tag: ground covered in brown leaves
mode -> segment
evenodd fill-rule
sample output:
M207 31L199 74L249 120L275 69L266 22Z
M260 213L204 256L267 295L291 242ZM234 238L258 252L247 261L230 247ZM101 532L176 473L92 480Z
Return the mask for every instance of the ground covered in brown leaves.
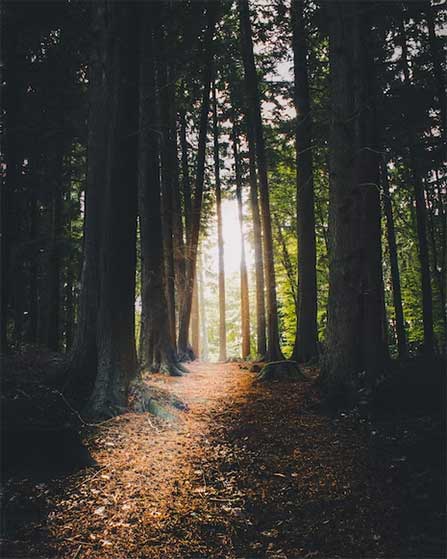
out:
M187 405L186 411L173 411L169 419L156 418L148 414L126 414L85 432L87 443L100 467L80 471L64 478L37 483L31 480L7 480L4 497L5 535L3 557L120 558L281 558L444 557L445 523L440 446L435 444L434 462L419 456L414 438L416 432L422 441L438 432L429 417L379 421L346 414L332 416L322 413L315 382L256 383L254 374L236 364L191 364L191 373L181 378L151 377L151 384L170 391ZM317 372L307 369L307 374L313 378Z

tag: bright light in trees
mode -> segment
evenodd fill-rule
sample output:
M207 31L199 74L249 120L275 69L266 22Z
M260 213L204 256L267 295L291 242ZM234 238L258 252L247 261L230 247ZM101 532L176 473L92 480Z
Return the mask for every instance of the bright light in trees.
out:
M230 276L240 270L241 246L240 229L238 217L238 209L236 199L222 201L222 214L223 228L225 275ZM217 272L218 258L217 238L213 238L210 250L206 255L212 259L210 267ZM247 228L244 224L245 247L247 266L250 268L252 264L252 254L247 239ZM216 227L212 227L209 233L215 237L217 236L216 231Z

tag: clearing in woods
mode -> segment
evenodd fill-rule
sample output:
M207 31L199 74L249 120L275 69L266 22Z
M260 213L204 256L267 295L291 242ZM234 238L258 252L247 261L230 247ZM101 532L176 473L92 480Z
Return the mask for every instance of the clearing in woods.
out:
M37 484L25 481L21 492L42 511L18 530L4 557L131 558L220 558L389 557L430 556L439 550L439 543L421 530L420 512L412 516L410 502L405 487L408 474L406 461L372 443L371 425L365 420L343 414L333 417L323 414L319 406L318 391L314 382L257 383L246 365L193 363L190 374L180 378L153 375L150 383L169 390L189 405L188 411L177 411L170 420L155 419L147 414L128 414L115 418L86 434L89 446L100 467L76 473L62 480ZM306 368L307 374L313 378L317 372ZM433 518L426 520L433 529Z

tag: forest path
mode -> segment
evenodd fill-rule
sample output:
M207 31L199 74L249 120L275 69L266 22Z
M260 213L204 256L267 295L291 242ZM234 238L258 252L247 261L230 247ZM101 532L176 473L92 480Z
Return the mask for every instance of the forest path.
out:
M408 535L401 530L398 483L376 468L364 426L343 414L334 419L319 413L317 389L313 383L277 383L265 385L254 382L254 375L236 364L195 363L190 366L191 374L180 378L152 377L151 383L169 390L189 404L189 412L178 412L170 423L145 414L127 414L107 422L90 434L89 445L101 469L79 472L61 481L38 485L35 496L45 503L47 514L43 523L25 526L21 538L27 541L27 557L108 558L202 558L269 557L273 558L348 557L401 557L399 547Z

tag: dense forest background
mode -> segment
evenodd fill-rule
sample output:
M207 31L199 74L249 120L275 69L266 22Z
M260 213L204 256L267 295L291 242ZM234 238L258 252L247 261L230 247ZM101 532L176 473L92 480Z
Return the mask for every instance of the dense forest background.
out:
M75 400L89 398L92 410L101 414L125 407L129 383L141 368L181 375L193 356L274 360L291 357L300 363L320 359L322 382L329 392L348 394L365 372L371 387L390 369L389 358L446 355L446 108L445 85L446 12L441 2L345 2L259 1L252 5L240 2L81 2L3 2L2 287L2 351L48 350L64 354L65 391ZM240 228L240 269L226 273L222 221L232 213L232 225Z

